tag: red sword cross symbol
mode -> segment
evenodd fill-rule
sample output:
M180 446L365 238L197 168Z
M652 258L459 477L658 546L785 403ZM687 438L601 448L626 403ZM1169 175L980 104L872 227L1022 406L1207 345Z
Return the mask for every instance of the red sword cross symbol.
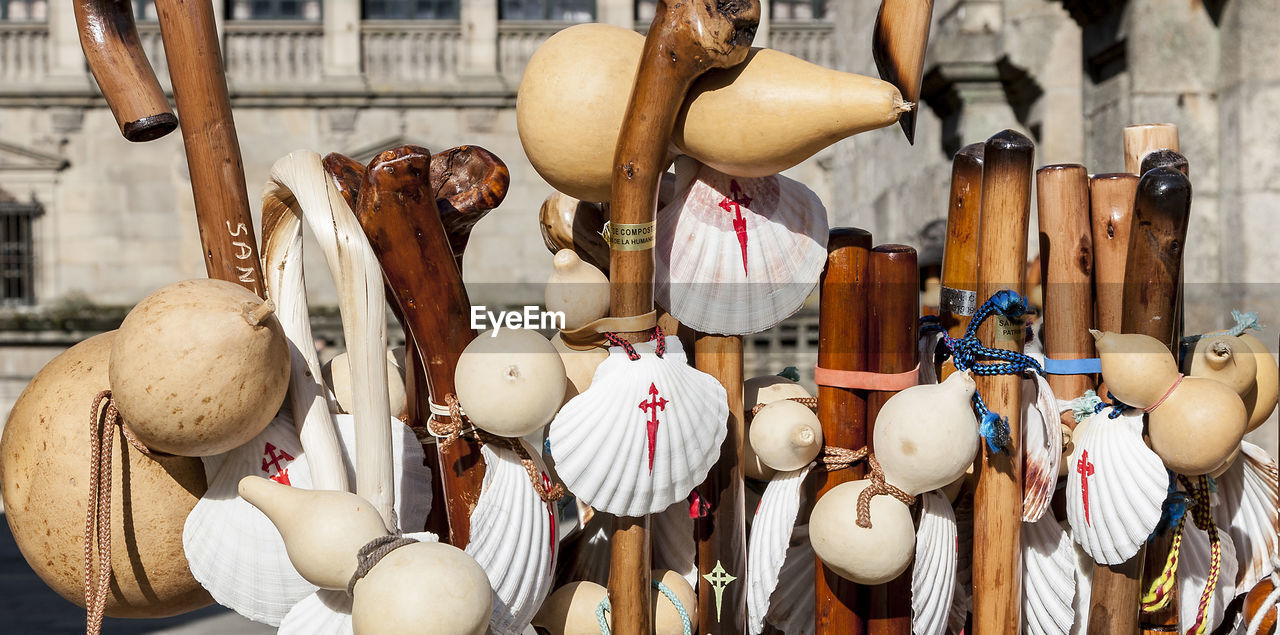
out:
M742 192L736 179L731 179L730 186L732 197L725 197L718 205L727 212L732 212L736 215L732 222L740 246L745 275L747 271L747 236L746 223L741 212L741 206L750 206L753 199Z
M287 472L287 467L281 468L281 461L293 461L294 457L290 455L285 451L277 448L272 444L267 442L264 448L264 454L261 467L262 471L269 474L273 469L277 471L276 474L269 476L270 479L285 485L291 485Z
M649 414L649 419L647 423L648 457L649 471L652 472L655 453L656 434L659 423L658 416L659 411L665 411L665 407L670 401L659 397L659 391L652 382L648 394L650 395L649 399L641 402L638 407Z
M1094 464L1088 461L1088 453L1085 449L1081 454L1081 456L1077 463L1076 470L1081 476L1081 488L1086 524L1091 526L1088 496L1088 477L1094 474L1095 471Z

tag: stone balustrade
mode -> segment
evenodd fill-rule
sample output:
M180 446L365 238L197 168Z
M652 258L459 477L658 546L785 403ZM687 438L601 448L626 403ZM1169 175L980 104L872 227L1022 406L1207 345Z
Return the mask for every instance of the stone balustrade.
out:
M0 84L7 88L16 85L27 87L43 80L48 72L48 30L44 23L16 23L0 23Z

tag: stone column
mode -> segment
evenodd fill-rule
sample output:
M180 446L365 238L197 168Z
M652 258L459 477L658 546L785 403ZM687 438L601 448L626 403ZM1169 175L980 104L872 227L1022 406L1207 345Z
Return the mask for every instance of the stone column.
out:
M324 0L322 13L323 17L323 73L326 81L359 82L361 74L360 21L360 3L349 0Z
M614 25L629 29L634 28L635 18L635 4L633 0L597 0L597 22Z
M87 64L78 37L78 31L75 21L73 5L70 1L51 0L47 5L48 43L48 67L49 79L53 82L82 84L87 76Z
M462 45L459 76L470 83L491 81L500 83L498 59L498 0L460 0L460 18L462 33Z

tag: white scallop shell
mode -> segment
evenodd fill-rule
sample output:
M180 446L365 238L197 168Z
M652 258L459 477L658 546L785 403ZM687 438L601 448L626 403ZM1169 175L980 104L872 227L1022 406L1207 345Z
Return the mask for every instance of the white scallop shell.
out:
M912 565L912 632L921 635L939 635L946 632L950 610L954 600L957 562L957 529L955 515L950 503L940 491L935 490L922 494L920 518L917 529L915 559Z
M1023 631L1035 635L1068 635L1074 618L1074 604L1077 586L1076 572L1077 566L1076 550L1071 540L1050 510L1037 521L1024 522L1022 526L1023 593L1022 602Z
M803 483L812 466L807 466L800 469L776 474L769 482L754 515L748 542L747 569L747 603L749 632L753 635L763 632L765 617L770 605L770 597L778 586L780 572L787 554L796 523L796 518L803 499Z
M961 633L972 608L972 561L974 528L973 497L968 493L962 493L953 506L957 530L957 555L956 578L954 597L948 617L948 633Z
M1280 559L1280 536L1276 533L1280 524L1280 488L1276 462L1262 448L1247 441L1243 441L1240 456L1228 470L1217 479L1217 494L1221 503L1215 510L1215 515L1228 532L1236 548L1239 570L1235 585L1239 589L1251 589L1275 570L1275 562Z
M920 337L918 348L920 362L918 372L918 385L924 385L938 384L939 380L937 369L933 363L943 335L942 331L930 331Z
M1076 592L1073 605L1074 617L1070 632L1074 635L1078 635L1087 631L1089 620L1091 601L1093 575L1095 564L1091 557L1078 546L1073 544L1073 550L1075 561ZM1063 528L1069 532L1069 526Z
M1211 545L1208 533L1195 525L1188 510L1188 516L1184 526L1176 578L1178 586L1179 632L1187 633L1195 623L1211 566ZM1203 632L1211 633L1222 623L1226 607L1236 595L1236 581L1238 570L1236 551L1229 534L1220 527L1217 530L1221 548L1220 565L1216 587L1206 607L1205 616L1207 626Z
M673 571L682 576L693 588L697 589L696 544L694 537L694 521L691 515L691 501L683 500L672 505L662 512L650 516L650 530L654 569Z
M352 607L352 597L340 590L318 589L294 605L279 624L278 635L351 635L353 631L351 611ZM438 542L438 537L431 532L406 533L405 536L423 542Z
M512 449L485 443L480 449L486 465L481 494L471 515L471 535L465 551L477 561L487 574L494 592L493 610L488 632L498 635L517 635L529 624L551 588L558 546L555 505L543 501L533 487L519 456ZM520 440L536 465L546 485L549 481L537 450Z
M791 536L790 543L778 575L778 583L770 598L770 605L764 619L766 623L789 635L812 635L815 631L815 556L810 542L808 524L797 525Z
M1088 427L1080 436L1068 467L1067 495L1067 515L1075 541L1100 564L1119 564L1134 556L1157 526L1168 491L1169 476L1160 458L1146 446L1141 436L1143 415L1141 411L1130 409L1116 419L1109 418L1108 411L1095 414L1084 424ZM1094 471L1083 479L1081 472L1091 466ZM1084 483L1087 483L1087 507L1085 500Z
M564 405L549 427L549 442L559 476L570 491L589 506L621 516L640 516L659 512L684 499L705 477L719 455L719 449L727 433L727 393L716 379L689 366L678 338L666 337L665 357L656 357L654 342L634 345L641 358L632 362L621 347L610 347L609 356L598 368L589 389ZM657 420L651 443L648 436L649 421Z
M705 333L748 334L767 330L799 310L816 284L827 258L826 245L829 230L826 211L818 197L801 183L780 175L758 178L731 177L704 166L692 162L678 164L679 179L689 178L684 170L696 170L696 177L657 213L657 235L655 277L655 300L683 324Z
M1057 399L1047 381L1038 374L1032 373L1032 379L1025 381L1023 391L1024 481L1023 522L1034 522L1040 519L1048 507L1055 491L1059 473L1063 444Z
M251 620L277 626L293 605L317 589L301 578L289 561L278 531L265 515L238 496L237 486L242 477L255 474L302 488L312 488L312 477L289 410L286 406L254 440L228 453L201 500L187 517L183 533L184 550L194 577L208 590L215 600ZM392 432L397 513L403 528L416 529L424 526L431 502L430 471L423 463L423 452L413 433L396 419L388 420ZM350 464L354 456L354 420L349 414L336 417L339 447L345 453L348 474L353 472Z

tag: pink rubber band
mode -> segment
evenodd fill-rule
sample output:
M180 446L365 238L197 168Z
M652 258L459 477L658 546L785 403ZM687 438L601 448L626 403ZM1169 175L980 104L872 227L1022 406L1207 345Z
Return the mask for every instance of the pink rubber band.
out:
M880 373L868 371L853 371L828 369L815 365L814 370L814 377L816 385L851 389L881 391L900 391L918 384L919 363L915 369L900 373Z
M1152 412L1157 408L1164 403L1167 399L1180 384L1183 380L1185 376L1180 373L1177 379L1160 399L1155 403L1143 412L1150 413Z

